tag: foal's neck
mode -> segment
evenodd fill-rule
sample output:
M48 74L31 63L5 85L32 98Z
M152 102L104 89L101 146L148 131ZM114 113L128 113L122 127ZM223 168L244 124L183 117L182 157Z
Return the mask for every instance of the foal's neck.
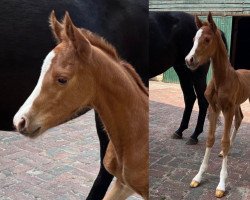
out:
M130 151L132 146L132 149L136 147L135 142L139 147L141 142L145 143L140 145L144 146L146 144L148 127L148 97L139 85L137 81L125 67L110 58L104 56L101 66L96 66L96 96L93 103L93 106L99 114L102 120L112 142L116 150L121 158L125 151Z
M228 58L227 51L224 43L221 37L220 33L217 32L216 35L216 40L217 46L214 54L211 58L212 65L213 71L213 77L217 86L218 86L224 83L230 76L233 68L232 67Z

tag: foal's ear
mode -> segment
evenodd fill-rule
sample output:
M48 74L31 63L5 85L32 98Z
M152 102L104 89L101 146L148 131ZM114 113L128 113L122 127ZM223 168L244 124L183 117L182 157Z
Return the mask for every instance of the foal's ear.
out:
M195 15L195 22L198 29L200 29L203 25L202 21L199 19L197 15Z
M91 54L91 45L87 38L85 37L77 27L75 27L67 11L64 18L64 30L66 38L72 43L79 56L84 56L85 60L86 58L88 59Z
M209 25L215 34L216 30L217 32L217 27L213 19L211 12L209 11L207 18L207 19L209 23Z
M61 23L57 20L55 15L55 11L53 10L50 15L49 21L52 31L52 32L54 36L57 41L57 43L60 43L62 40L62 33L63 27Z

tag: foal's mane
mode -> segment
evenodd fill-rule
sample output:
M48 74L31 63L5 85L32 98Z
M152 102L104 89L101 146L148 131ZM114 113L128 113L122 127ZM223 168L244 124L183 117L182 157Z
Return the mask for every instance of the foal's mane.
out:
M122 65L125 70L134 80L139 87L142 92L148 96L148 90L147 90L139 76L132 66L127 62L123 60L120 59L115 48L102 37L83 28L80 29L84 35L89 41L92 45L98 47L110 56L121 65Z
M221 30L217 29L216 33L215 34L217 38L218 36L219 44L222 48L223 52L227 55L227 49L228 51L226 41L224 41L224 39L222 35Z
M144 85L142 81L137 73L131 65L125 61L122 61L120 62L123 67L124 65L125 70L131 75L139 87L142 91L142 92L148 96L148 91Z
M101 37L98 35L89 31L89 30L82 28L80 28L80 29L83 34L89 41L92 45L97 47L101 49L110 56L117 61L119 61L120 60L118 55L116 49L102 37Z

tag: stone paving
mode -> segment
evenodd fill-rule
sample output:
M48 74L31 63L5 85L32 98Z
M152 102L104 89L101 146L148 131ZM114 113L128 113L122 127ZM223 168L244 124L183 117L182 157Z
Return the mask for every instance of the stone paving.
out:
M93 110L84 115L67 123L51 129L35 140L31 140L13 132L8 132L0 131L0 200L30 200L34 199L49 200L66 200L85 199L99 170L99 143L96 131ZM139 200L139 197L131 197L130 200Z
M182 117L184 104L181 90L179 84L168 84L160 82L150 82L150 189L151 200L177 200L181 199L196 200L211 200L216 199L214 195L219 179L219 175L222 159L217 156L220 150L220 142L222 131L222 125L217 128L216 141L211 155L209 168L201 184L198 188L190 188L189 184L198 171L205 152L205 138L208 128L208 123L206 119L204 133L200 136L198 145L192 146L187 146L185 142L194 130L196 124L198 107L196 104L191 118L189 128L185 131L183 140L174 140L169 137L178 127ZM234 147L228 160L228 173L229 175L226 188L227 194L221 199L240 200L245 200L250 199L250 166L249 168L250 159L250 106L248 101L241 106L245 117L235 141Z

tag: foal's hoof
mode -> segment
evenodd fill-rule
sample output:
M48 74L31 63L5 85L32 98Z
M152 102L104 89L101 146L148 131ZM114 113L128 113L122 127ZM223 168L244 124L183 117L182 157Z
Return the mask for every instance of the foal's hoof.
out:
M220 198L224 196L225 192L226 191L220 190L217 189L215 195L217 198Z
M200 183L196 181L192 180L191 184L190 182L190 187L194 188L198 187Z
M218 155L219 157L223 157L223 151L221 151Z

